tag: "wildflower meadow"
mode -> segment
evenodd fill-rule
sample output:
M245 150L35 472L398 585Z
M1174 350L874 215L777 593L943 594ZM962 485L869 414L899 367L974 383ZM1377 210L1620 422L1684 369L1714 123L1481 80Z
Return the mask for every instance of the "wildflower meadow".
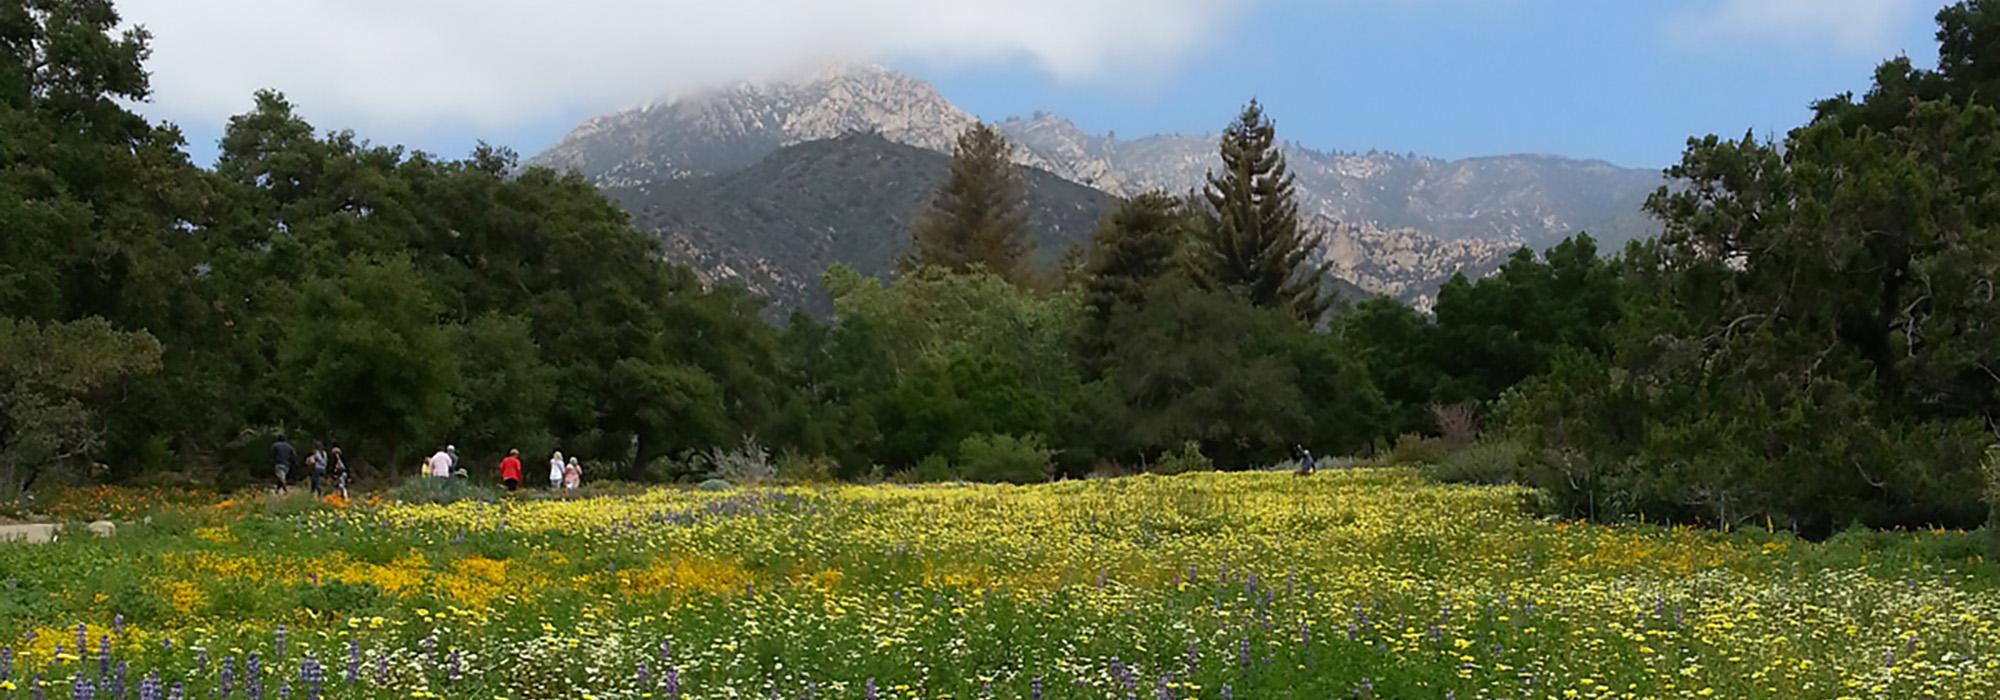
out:
M1213 473L1072 481L1026 487L965 485L797 487L719 491L660 489L567 500L533 496L438 505L164 500L117 536L0 548L0 698L1008 698L2000 698L2000 590L1972 535L1956 532L1858 533L1815 544L1759 529L1731 532L1648 525L1588 525L1537 518L1532 490L1439 485L1401 468L1315 473Z

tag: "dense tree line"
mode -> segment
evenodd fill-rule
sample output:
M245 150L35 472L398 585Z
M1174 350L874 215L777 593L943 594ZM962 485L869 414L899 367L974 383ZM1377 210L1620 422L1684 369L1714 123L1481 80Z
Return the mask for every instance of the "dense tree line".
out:
M214 169L192 165L173 126L150 125L122 105L147 98L145 32L122 32L107 0L14 0L0 5L0 488L15 489L44 475L117 481L220 465L222 486L247 477L278 430L339 442L361 462L390 475L446 441L481 455L561 448L631 479L673 479L701 472L700 455L754 440L830 476L1033 480L1109 467L1167 470L1269 466L1304 446L1323 454L1395 453L1448 466L1441 476L1531 482L1577 516L1778 523L1816 533L1847 524L1977 523L1999 467L1989 454L2000 415L2000 189L1996 12L1986 0L1962 2L1940 13L1940 68L1884 63L1869 94L1831 98L1783 141L1696 139L1647 207L1666 231L1609 256L1583 233L1541 253L1522 249L1492 276L1450 279L1427 315L1391 299L1330 299L1316 236L1300 223L1273 122L1253 100L1219 138L1220 166L1200 193L1137 195L1106 212L1091 244L1051 272L1029 267L1021 181L998 131L981 125L959 138L948 180L912 229L910 250L893 281L828 270L835 315L763 324L757 300L661 259L658 245L582 179L519 166L510 151L484 147L451 161L313 128L277 93L262 93L228 125Z

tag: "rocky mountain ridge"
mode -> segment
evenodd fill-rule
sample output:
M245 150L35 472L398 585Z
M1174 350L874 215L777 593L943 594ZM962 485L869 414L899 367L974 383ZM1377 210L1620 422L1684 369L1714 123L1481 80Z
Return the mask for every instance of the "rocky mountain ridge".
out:
M1542 248L1579 231L1590 231L1609 249L1656 230L1638 206L1663 181L1657 171L1622 168L1604 162L1539 155L1514 155L1450 160L1410 155L1324 151L1286 142L1288 162L1297 182L1302 216L1327 232L1324 256L1333 260L1336 274L1372 293L1391 295L1420 304L1455 270L1484 275L1521 244ZM591 119L528 164L577 172L628 202L640 201L633 193L689 191L678 184L737 174L792 146L860 133L943 154L959 132L978 121L921 80L877 66L840 66L797 79L751 82L698 92ZM1179 193L1195 191L1218 163L1214 135L1159 135L1133 139L1088 133L1062 117L1043 113L996 123L1018 147L1017 163L1119 197L1156 189ZM762 236L709 221L702 243L660 228L671 254L717 277L773 264L768 260L719 260L717 251L695 251L689 246L726 245L733 235ZM718 206L725 209L747 203L689 200L680 194L666 198L689 207ZM795 184L824 197L839 197L839 183ZM909 212L897 211L878 215L881 225L898 225ZM673 217L640 217L641 226L657 226ZM743 195L747 188L708 190ZM837 244L829 259L843 259Z

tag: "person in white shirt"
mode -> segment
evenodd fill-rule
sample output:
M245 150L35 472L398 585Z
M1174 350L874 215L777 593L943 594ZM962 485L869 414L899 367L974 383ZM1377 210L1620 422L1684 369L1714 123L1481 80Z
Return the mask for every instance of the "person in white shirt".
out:
M563 454L557 449L549 462L549 480L552 490L560 490L563 485L566 464Z
M430 470L429 475L433 477L446 478L450 477L453 461L452 456L445 450L441 449L432 456L429 461Z

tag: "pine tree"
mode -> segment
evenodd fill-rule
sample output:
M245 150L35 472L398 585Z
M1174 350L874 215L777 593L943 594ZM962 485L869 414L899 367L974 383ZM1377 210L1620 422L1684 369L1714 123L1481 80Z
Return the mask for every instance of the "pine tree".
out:
M1101 358L1109 349L1108 327L1119 306L1141 304L1147 286L1176 268L1176 258L1196 221L1180 199L1162 192L1144 193L1121 205L1102 221L1095 235L1084 268L1088 276L1084 284L1086 310L1079 332L1084 354L1091 359Z
M912 248L901 263L905 273L925 265L963 272L979 266L1018 284L1028 281L1026 258L1028 247L1024 181L1010 158L1012 147L994 127L981 122L957 137L947 181L938 189L929 209L919 216L912 229Z
M1213 214L1208 227L1202 273L1209 283L1238 291L1257 307L1282 309L1307 322L1316 322L1327 310L1330 300L1323 297L1320 286L1328 268L1308 263L1309 254L1319 246L1319 236L1302 233L1294 193L1294 183L1281 152L1276 147L1274 126L1257 101L1252 100L1219 140L1223 172L1209 174L1203 194Z

